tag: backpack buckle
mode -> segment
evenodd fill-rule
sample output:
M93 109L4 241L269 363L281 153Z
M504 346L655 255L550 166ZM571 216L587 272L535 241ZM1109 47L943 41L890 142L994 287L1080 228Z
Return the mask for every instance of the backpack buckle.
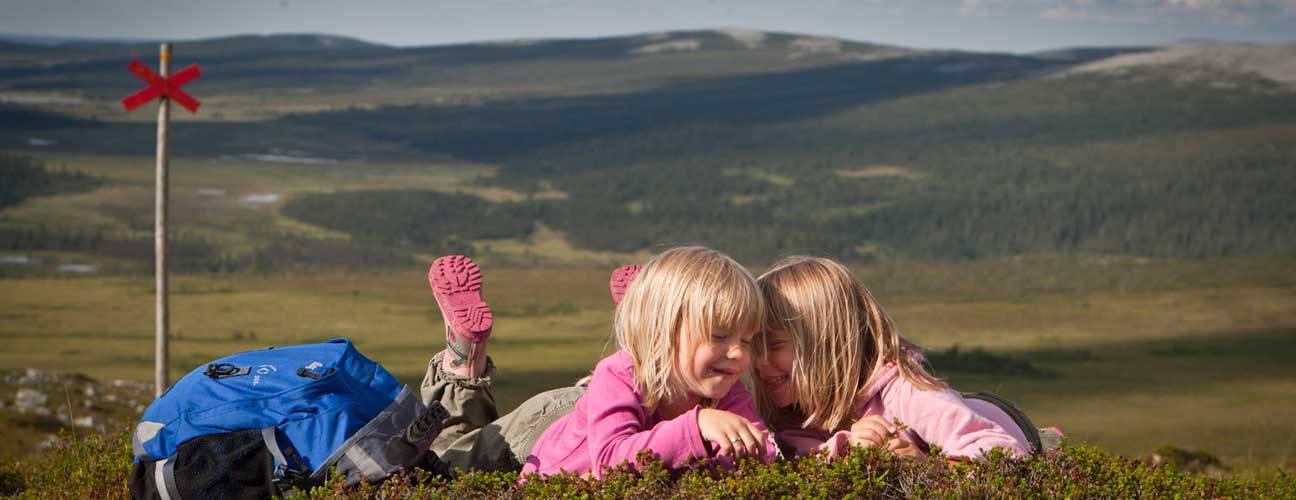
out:
M250 373L250 366L239 367L230 363L213 363L208 365L203 374L214 379L218 379L230 377L246 375Z
M301 367L297 372L297 375L303 377L310 378L314 380L317 380L333 373L335 368L330 368L323 372L324 373L319 373L312 371L305 367Z

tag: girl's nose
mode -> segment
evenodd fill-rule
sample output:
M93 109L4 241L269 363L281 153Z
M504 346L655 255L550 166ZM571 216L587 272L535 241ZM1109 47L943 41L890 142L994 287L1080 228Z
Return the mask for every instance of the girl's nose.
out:
M748 355L748 349L740 342L733 345L728 349L727 354L731 359L740 359Z

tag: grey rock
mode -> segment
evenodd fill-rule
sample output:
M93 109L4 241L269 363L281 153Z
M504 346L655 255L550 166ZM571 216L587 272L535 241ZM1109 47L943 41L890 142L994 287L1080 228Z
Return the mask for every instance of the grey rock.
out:
M33 411L39 408L43 408L48 402L48 396L44 393L33 389L23 388L18 390L15 396L14 403L16 409L21 412Z
M39 369L31 368L27 368L23 376L19 378L18 383L20 385L24 385L28 386L48 381L50 379L49 375Z
M63 444L63 440L61 440L57 435L49 434L44 440L37 445L38 449L43 450L48 450Z

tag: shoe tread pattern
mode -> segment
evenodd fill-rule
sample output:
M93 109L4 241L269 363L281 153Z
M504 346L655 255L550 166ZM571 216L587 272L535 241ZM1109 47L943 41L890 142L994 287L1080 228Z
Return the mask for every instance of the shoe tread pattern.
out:
M614 303L619 304L624 296L628 288L642 268L640 265L632 264L619 267L613 271L610 281L610 290Z
M493 324L493 316L488 306L481 297L482 277L480 269L470 258L460 255L442 256L435 260L429 273L429 280L438 304L451 323L451 328L456 332L460 332L469 337L478 337L489 332Z

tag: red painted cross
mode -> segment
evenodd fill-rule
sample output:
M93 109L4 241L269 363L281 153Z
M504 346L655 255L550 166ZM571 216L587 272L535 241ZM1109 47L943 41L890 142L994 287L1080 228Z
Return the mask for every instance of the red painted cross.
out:
M122 103L126 110L130 111L151 100L160 96L168 97L191 112L196 112L200 105L200 102L179 88L202 75L199 68L195 63L165 78L159 75L138 60L132 60L128 68L132 73L149 84L149 86L123 99Z

